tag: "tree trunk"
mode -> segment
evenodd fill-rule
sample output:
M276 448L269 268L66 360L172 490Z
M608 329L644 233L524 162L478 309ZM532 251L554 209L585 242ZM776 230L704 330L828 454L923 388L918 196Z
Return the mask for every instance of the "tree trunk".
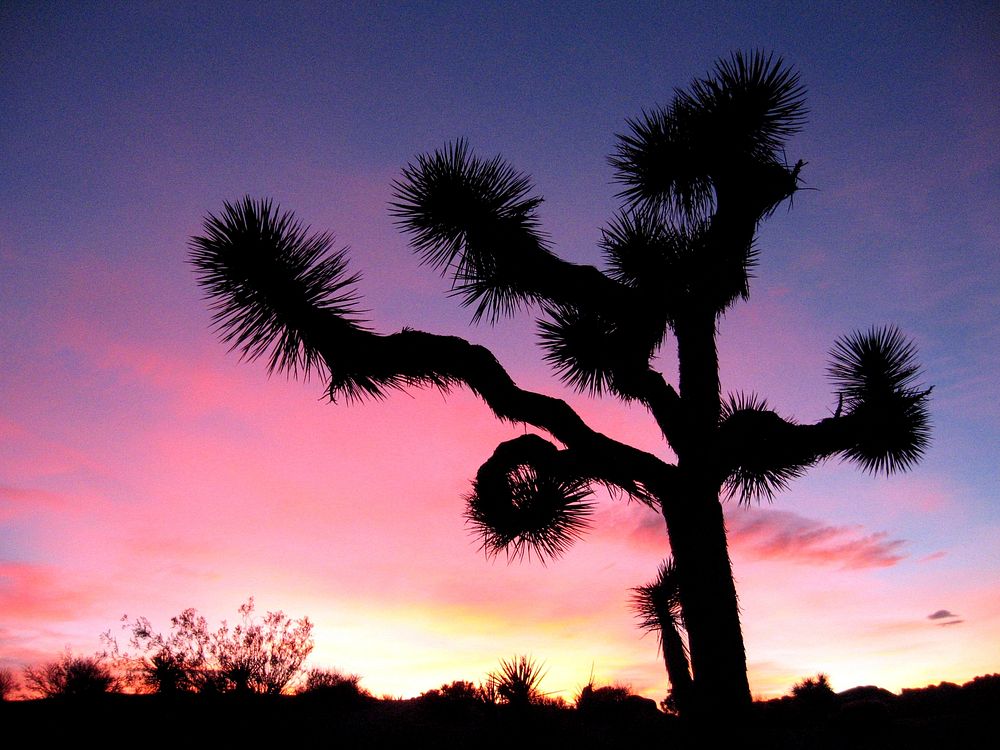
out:
M721 478L717 475L716 440L721 406L714 312L696 311L676 324L678 346L679 382L684 422L682 433L675 449L678 456L679 482L677 495L663 506L672 553L677 567L681 600L688 636L693 684L693 712L704 717L715 710L739 711L749 706L751 699L746 671L746 659L720 498Z
M668 532L679 579L682 607L687 628L692 674L692 708L696 715L706 715L714 710L737 711L749 706L751 700L746 671L746 660L735 588L727 546L722 509L717 496L697 496L693 493L685 496L667 516Z
M665 666L671 686L670 695L676 710L683 714L689 713L691 706L692 684L687 655L682 637L674 623L670 622L663 622L661 628L661 643Z

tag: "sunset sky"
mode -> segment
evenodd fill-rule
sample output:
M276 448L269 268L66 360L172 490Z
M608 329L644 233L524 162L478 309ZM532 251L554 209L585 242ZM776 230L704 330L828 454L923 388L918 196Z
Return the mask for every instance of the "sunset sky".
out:
M780 695L803 677L826 671L835 690L871 683L895 690L1000 671L1000 148L1000 14L995 3L106 3L5 1L0 9L0 665L17 669L63 652L93 653L123 615L144 615L165 630L171 615L193 606L217 623L252 594L260 608L315 621L313 664L358 673L373 693L409 696L456 679L478 681L503 658L527 653L546 664L545 690L572 696L591 676L660 699L667 685L654 636L642 637L629 606L629 588L648 582L668 550L662 519L644 507L603 499L586 538L553 563L487 559L463 522L464 496L479 464L519 430L499 424L472 394L415 391L364 404L326 403L321 382L268 378L264 363L241 363L212 332L210 312L186 260L188 240L226 200L266 196L349 248L371 326L385 333L409 327L463 336L490 347L522 387L567 398L593 427L666 457L666 448L647 414L611 399L591 400L560 387L538 352L533 315L476 327L432 270L420 266L387 212L393 181L414 157L465 136L480 156L500 155L531 176L544 201L539 214L558 254L575 262L600 263L597 239L618 205L608 158L628 118L654 107L734 50L773 50L798 69L808 93L809 122L787 145L788 161L805 160L804 189L762 226L751 300L726 314L719 335L724 391L756 391L783 415L814 422L837 408L825 369L836 338L873 325L895 324L916 344L932 396L933 442L924 460L906 475L872 477L836 460L819 466L768 505L725 505L754 695ZM669 341L658 361L674 383L675 355Z

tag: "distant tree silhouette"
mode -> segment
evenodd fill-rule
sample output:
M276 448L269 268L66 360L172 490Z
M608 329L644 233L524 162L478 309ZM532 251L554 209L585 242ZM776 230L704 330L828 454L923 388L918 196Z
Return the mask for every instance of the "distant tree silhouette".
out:
M166 635L156 632L147 617L123 618L123 628L130 633L130 644L137 653L120 653L109 633L103 637L112 644L111 654L124 670L135 674L141 687L162 694L174 694L188 692L222 692L278 694L301 673L303 663L313 649L312 624L308 618L293 620L281 611L267 613L262 621L254 617L254 602L252 597L239 607L240 621L232 627L225 620L217 630L210 631L206 619L191 607L171 619L171 629Z
M471 682L459 680L444 684L439 688L426 691L419 696L422 701L440 704L481 704L488 703L492 704L497 702L495 686L488 675L486 689Z
M828 676L824 673L818 673L815 678L805 678L800 682L795 684L792 689L792 695L796 698L804 698L815 695L833 696L834 693L829 683Z
M12 670L5 668L0 668L0 702L7 700L15 693L19 686L19 684Z
M440 336L407 328L386 336L366 328L344 252L334 252L330 234L315 234L266 200L245 199L207 217L203 235L192 238L191 260L212 303L221 337L250 360L264 357L271 371L325 377L329 398L354 402L412 386L469 387L502 420L539 429L502 443L479 469L468 499L467 516L488 551L556 557L588 528L595 485L623 494L664 515L688 640L694 706L736 709L750 705L744 648L720 499L733 496L744 502L769 497L820 460L839 455L871 473L904 470L920 458L928 442L927 390L918 386L914 348L892 327L851 334L834 345L830 370L838 404L834 415L811 425L781 417L755 394L722 397L716 343L717 321L738 300L748 298L758 224L798 190L803 161L791 166L784 159L784 143L805 122L804 91L795 72L773 57L756 53L720 60L709 75L676 92L672 103L631 121L612 158L624 205L603 232L606 271L559 259L540 228L531 180L498 158L482 160L462 141L415 160L396 183L392 211L424 262L453 279L455 293L473 312L473 320L494 322L529 306L541 310L540 335L546 358L565 383L594 396L606 394L647 408L676 457L670 461L595 432L562 400L519 388L489 350L454 336ZM652 367L653 356L670 333L675 337L679 367L677 388Z
M99 657L87 657L75 656L68 652L58 659L35 667L29 667L24 670L24 680L27 687L32 691L45 698L79 698L104 694L118 689L118 680Z
M360 685L361 677L356 674L345 674L336 670L315 668L309 670L306 674L304 682L296 692L300 695L306 695L324 700L327 704L342 707L356 706L362 703L373 699L370 693Z

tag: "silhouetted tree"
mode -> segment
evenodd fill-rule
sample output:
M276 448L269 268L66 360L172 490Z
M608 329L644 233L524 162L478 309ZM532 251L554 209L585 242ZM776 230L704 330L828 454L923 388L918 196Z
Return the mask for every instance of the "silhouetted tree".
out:
M633 120L612 158L624 205L602 234L607 270L561 260L552 251L535 213L541 203L528 178L499 159L476 158L463 140L415 160L396 184L392 211L424 262L454 279L454 291L473 311L473 319L494 321L532 305L541 311L540 334L546 358L567 384L593 395L607 394L646 407L677 458L673 463L593 431L565 401L519 388L489 350L460 339L411 329L383 336L365 327L344 253L332 251L332 237L311 232L267 201L244 200L206 218L204 235L192 239L191 259L212 302L221 336L248 359L265 358L271 371L325 376L329 398L353 402L411 386L468 387L486 402L498 419L535 426L542 434L525 434L501 444L477 471L466 514L492 553L558 555L587 529L595 485L616 490L663 514L675 565L691 660L694 704L739 708L750 704L746 662L720 498L767 498L818 461L840 455L872 473L902 471L920 458L928 441L927 390L918 387L913 347L892 327L852 334L835 345L830 370L839 404L834 415L811 425L781 417L756 395L722 397L715 337L719 318L738 300L748 298L758 224L798 190L803 161L791 166L784 159L784 144L805 120L804 93L796 73L772 56L735 54L675 96L672 103ZM677 388L652 367L653 356L670 333L676 340L679 367Z
M815 678L806 678L793 686L791 693L794 698L796 706L806 714L809 718L814 720L822 715L827 715L833 710L836 700L836 695L829 683L827 675L819 672Z
M425 702L432 702L446 704L473 704L496 703L496 694L494 689L491 694L493 698L488 697L483 688L467 681L460 680L442 685L440 688L426 691L418 697ZM491 677L487 677L488 682Z
M574 706L580 713L599 713L603 708L613 707L624 703L634 696L630 686L618 684L598 686L592 676L589 682L581 688L574 700Z

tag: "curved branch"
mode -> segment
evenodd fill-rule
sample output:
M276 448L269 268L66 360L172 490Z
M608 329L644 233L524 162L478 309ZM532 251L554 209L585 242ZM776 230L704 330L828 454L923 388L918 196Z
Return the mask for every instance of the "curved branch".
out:
M325 366L329 375L329 397L343 396L349 400L384 396L386 390L411 385L432 385L443 389L464 384L481 397L500 419L528 423L546 431L573 451L574 460L613 484L628 487L630 482L651 488L652 496L670 497L670 466L651 454L629 447L591 429L563 400L520 389L490 351L458 337L435 335L410 329L383 336L366 329L356 315L351 284L342 255L331 255L329 238L312 239L295 222L290 214L278 215L267 202L254 203L249 198L218 219L210 216L206 224L209 236L192 238L191 259L199 273L199 279L218 311L216 318L222 338L236 341L250 360L272 350L271 369L293 373Z
M669 497L673 467L655 456L614 440L594 430L563 400L519 388L489 350L454 336L441 336L413 330L404 330L386 337L361 330L342 342L347 347L340 349L336 329L331 328L325 340L316 344L332 370L343 360L355 372L375 380L392 381L396 384L428 384L443 387L464 384L485 401L497 417L503 420L527 423L546 431L570 450L564 455L580 467L587 467L585 475L629 490L630 485L638 485L658 497Z
M480 468L476 478L484 478L490 475L507 472L518 466L528 465L541 468L551 474L568 479L576 479L589 483L598 483L621 491L631 498L657 509L658 499L650 494L646 487L639 483L631 466L617 461L594 462L588 454L572 448L561 449L541 436L528 433L499 444L492 455Z
M643 403L649 410L669 445L676 452L678 443L682 440L682 405L680 396L672 385L667 382L661 373L648 369L622 383L623 389L627 389L627 395Z
M501 444L477 472L472 491L467 497L466 519L482 539L482 548L490 555L506 550L509 558L535 552L541 562L546 557L558 557L589 529L593 503L588 479L579 475L574 466L565 466L557 447L539 436L527 434Z

